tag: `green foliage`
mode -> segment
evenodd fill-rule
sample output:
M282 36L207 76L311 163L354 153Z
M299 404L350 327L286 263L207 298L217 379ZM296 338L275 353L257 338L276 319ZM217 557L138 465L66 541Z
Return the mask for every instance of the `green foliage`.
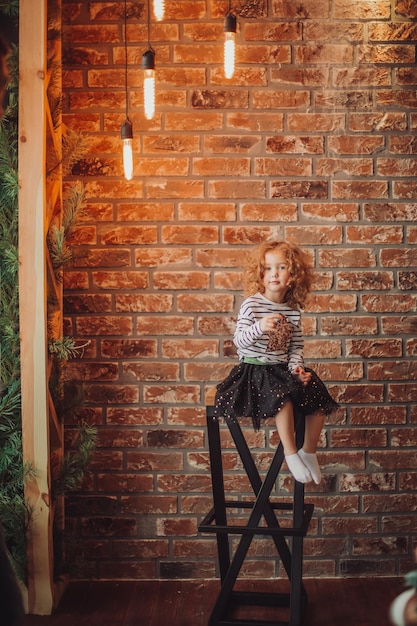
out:
M83 422L78 429L78 437L75 445L75 449L66 453L62 458L57 475L53 481L52 488L54 497L66 494L79 488L83 480L86 467L90 459L91 453L95 447L97 430Z
M8 0L5 2L0 2L0 14L9 15L7 16L13 17L17 17L19 12L19 0Z
M0 516L8 548L20 579L25 582L27 578L26 533L33 512L24 497L24 483L33 476L33 468L29 465L24 465L22 455L19 316L18 271L18 177L17 144L18 131L17 120L18 50L16 46L12 46L8 61L10 80L8 91L8 104L0 124L0 324L2 332L0 367ZM18 13L18 2L0 3L0 13L15 17Z
M47 243L50 256L57 280L62 280L62 271L64 266L72 257L71 246L67 243L77 222L85 212L85 189L81 184L77 183L69 190L63 200L62 220L60 224L52 224L48 232Z

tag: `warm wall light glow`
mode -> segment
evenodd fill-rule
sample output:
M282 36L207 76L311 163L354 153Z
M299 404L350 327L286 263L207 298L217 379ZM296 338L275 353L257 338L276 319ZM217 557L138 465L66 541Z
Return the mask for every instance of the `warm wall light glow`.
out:
M155 17L156 20L159 21L163 19L165 10L165 0L153 0L153 10Z
M229 79L233 76L235 67L235 48L236 28L237 22L236 18L231 12L226 15L224 26L225 37L224 48L224 69L225 77Z
M133 130L131 121L127 118L121 128L121 135L123 150L123 162L124 176L126 180L131 180L133 176L133 153L132 149L133 137Z

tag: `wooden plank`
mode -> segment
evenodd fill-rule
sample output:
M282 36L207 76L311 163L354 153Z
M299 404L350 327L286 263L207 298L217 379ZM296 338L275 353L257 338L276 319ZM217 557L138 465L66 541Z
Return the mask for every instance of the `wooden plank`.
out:
M47 619L48 626L149 626L162 626L169 624L180 626L206 626L219 591L219 582L215 580L203 581L156 581L102 582L82 582L70 583L55 614ZM369 626L389 626L389 607L394 598L404 590L403 577L392 578L322 579L305 579L309 600L303 626L355 626L359 624ZM262 591L272 591L279 580L253 581L250 586ZM46 622L37 616L27 616L22 626L45 626ZM256 615L258 619L267 616L267 612Z
M48 405L47 380L46 275L45 252L45 97L47 9L45 0L21 0L19 11L19 183L19 239L20 261L19 281L20 301L22 413L23 449L24 460L32 462L36 470L36 478L27 485L26 496L34 510L33 523L29 531L29 552L28 611L39 614L50 614L53 606L53 562L51 538Z

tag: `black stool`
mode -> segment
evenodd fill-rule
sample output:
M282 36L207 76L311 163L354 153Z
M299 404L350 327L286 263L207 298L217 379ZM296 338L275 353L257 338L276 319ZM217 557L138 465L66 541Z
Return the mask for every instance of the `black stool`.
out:
M213 507L199 525L198 530L203 533L216 533L218 556L221 583L221 588L207 626L300 626L307 602L307 595L302 581L303 543L315 505L304 503L304 485L294 480L293 502L271 503L269 498L284 459L283 446L279 444L263 481L260 476L238 421L225 419L255 495L254 501L242 500L226 500L225 494L219 422L214 416L214 407L208 406L206 410L212 481ZM233 591L234 586L253 538L256 535L266 535L272 538L287 574L291 590L287 593L280 593L245 591ZM278 607L289 607L289 620L284 622L249 619L233 619L227 616L231 608L243 605ZM250 509L246 526L228 524L227 509ZM301 448L304 438L304 418L296 418L296 436L297 446ZM278 520L279 511L292 513L292 527L281 527ZM232 559L230 557L230 544L229 535L242 535ZM286 537L292 537L292 545L290 550ZM265 518L266 525L260 525L261 517Z

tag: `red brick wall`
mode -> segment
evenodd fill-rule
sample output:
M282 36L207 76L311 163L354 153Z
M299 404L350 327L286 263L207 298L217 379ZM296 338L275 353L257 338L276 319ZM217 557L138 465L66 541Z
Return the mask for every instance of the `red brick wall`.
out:
M295 241L308 251L316 271L315 289L304 317L307 360L327 382L341 408L324 429L319 453L325 477L320 488L308 487L307 498L317 507L305 545L305 575L392 575L410 570L416 521L417 348L416 331L417 244L416 71L417 4L403 0L241 0L232 3L240 9L236 77L225 81L222 70L222 29L227 0L167 0L166 20L151 27L157 67L157 112L153 122L143 116L141 55L148 47L143 2L135 3L136 15L128 23L130 117L133 121L135 162L133 181L123 181L119 131L125 115L122 2L64 2L64 120L69 127L87 134L92 147L66 181L82 180L87 190L88 212L74 236L74 261L65 274L66 332L81 342L91 341L82 359L71 364L70 375L85 382L85 404L79 415L98 426L98 447L83 490L67 500L67 524L77 535L86 561L82 575L103 578L195 578L216 576L215 539L197 533L198 522L210 506L211 494L204 407L215 386L235 361L231 337L242 294L240 264L249 246L270 237ZM248 576L273 576L281 567L261 541L244 567ZM261 462L270 457L277 443L273 424L259 433L246 431ZM226 469L231 487L251 492L231 448L226 456ZM285 495L292 483L284 472L280 485Z

